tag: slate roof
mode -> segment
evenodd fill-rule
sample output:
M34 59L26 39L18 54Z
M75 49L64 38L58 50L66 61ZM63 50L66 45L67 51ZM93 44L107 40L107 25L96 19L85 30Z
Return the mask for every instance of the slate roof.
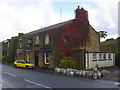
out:
M64 25L72 22L72 20L68 20L70 21L67 21L53 25L40 29L30 32L20 38L21 39L25 38L30 35L31 35L42 32L46 31L57 28Z

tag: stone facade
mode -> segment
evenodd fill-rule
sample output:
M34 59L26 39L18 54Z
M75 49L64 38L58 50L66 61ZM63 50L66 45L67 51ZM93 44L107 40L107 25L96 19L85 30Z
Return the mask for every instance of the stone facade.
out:
M75 57L79 63L78 64L77 66L81 69L84 69L84 52L87 51L99 51L99 35L92 27L89 23L87 16L87 11L82 8L80 10L79 6L76 10L76 17L75 19L64 22L57 24L41 29L31 32L23 36L19 39L19 46L18 50L17 59L23 59L31 62L35 64L36 67L47 67L52 68L57 67L57 62L58 64L57 58L61 56L61 58L67 56Z
M92 26L89 26L90 31L89 35L90 41L90 45L87 46L87 51L94 52L99 52L100 51L100 47L99 46L100 42L99 33L98 34ZM96 37L96 38L95 39L95 37Z

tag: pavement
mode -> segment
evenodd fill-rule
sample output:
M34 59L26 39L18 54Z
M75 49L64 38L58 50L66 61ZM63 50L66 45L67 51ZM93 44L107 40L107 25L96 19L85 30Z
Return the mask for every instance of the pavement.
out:
M0 66L2 66L2 88L47 88L51 89L56 88L113 88L117 89L118 87L119 86L115 84L117 83L116 81L102 80L96 80L90 79L79 77L70 77L63 75L57 75L53 73L53 72L49 70L46 73L45 70L41 71L38 71L29 69L15 68L11 66L5 65L1 65L0 63Z
M120 82L120 75L119 77L120 70L114 70L116 71L112 72L108 75L107 76L102 78L102 79L107 80L115 81L118 82L116 81Z

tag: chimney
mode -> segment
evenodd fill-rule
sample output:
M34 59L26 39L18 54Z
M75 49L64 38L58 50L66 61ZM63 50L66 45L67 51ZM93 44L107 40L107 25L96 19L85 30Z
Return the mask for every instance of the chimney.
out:
M18 33L18 36L20 36L24 35L24 33Z
M88 22L88 12L85 10L84 9L82 6L80 10L80 6L78 6L78 7L75 11L75 19L79 20L84 23L87 22Z

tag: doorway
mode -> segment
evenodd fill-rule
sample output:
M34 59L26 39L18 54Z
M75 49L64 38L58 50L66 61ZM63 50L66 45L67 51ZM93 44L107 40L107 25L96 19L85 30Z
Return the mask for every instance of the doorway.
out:
M39 56L39 52L37 50L35 53L35 67L38 67Z

